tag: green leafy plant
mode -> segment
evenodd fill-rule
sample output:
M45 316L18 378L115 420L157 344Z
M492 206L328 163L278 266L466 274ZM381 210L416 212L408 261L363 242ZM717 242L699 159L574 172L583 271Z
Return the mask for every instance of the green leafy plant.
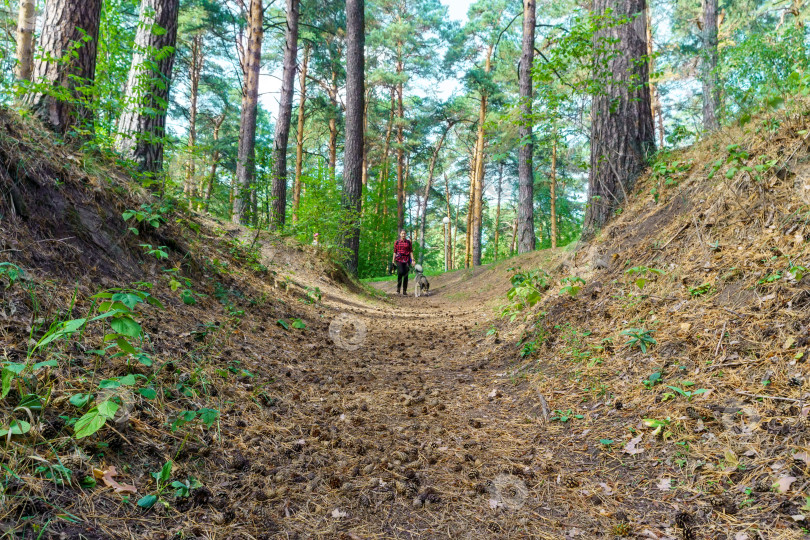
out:
M641 352L646 354L648 347L658 342L651 336L651 331L643 328L630 328L621 332L621 334L629 337L629 340L625 344L625 346L641 348Z
M547 273L541 270L526 272L516 272L510 279L512 286L507 293L507 298L511 303L504 307L501 314L503 316L511 316L512 322L517 316L518 312L534 306L542 297L543 291L547 290L549 286L549 277Z
M707 282L699 286L693 288L689 288L689 292L692 297L698 297L710 294L714 291L714 286L710 283Z
M569 409L565 411L559 410L554 410L553 415L550 420L554 421L558 421L562 423L566 423L572 418L579 419L583 419L585 415L577 414L573 414L573 411Z
M151 204L142 204L138 210L129 209L122 213L122 217L125 222L134 221L135 225L145 223L157 229L161 224L166 222L164 215L169 209L165 206L155 210ZM137 227L130 226L127 231L138 236L139 232Z
M176 431L181 427L193 421L198 420L209 429L219 417L219 411L215 409L205 408L200 408L199 410L195 411L188 410L180 412L175 418L171 424L171 431Z
M165 246L160 246L155 248L150 244L139 244L143 248L147 255L151 255L160 260L168 259L168 248Z
M322 298L322 293L319 287L307 287L306 291L306 295L310 303L317 303L321 302Z
M5 281L6 283L5 288L7 289L14 285L14 283L23 277L25 273L20 267L12 263L6 262L2 262L0 265L0 281Z
M652 389L656 384L660 384L662 381L662 372L658 371L649 375L649 377L643 381L644 386L648 389Z
M161 498L163 492L169 485L169 481L171 477L171 472L173 465L172 461L167 461L161 469L162 470L151 473L151 475L155 480L157 489L155 493L146 495L137 501L137 505L145 509L151 509L158 501L168 508L169 504Z
M560 290L560 294L567 294L575 298L582 288L586 283L585 280L577 276L569 276L562 279L561 282L566 285Z
M664 275L665 271L659 269L651 268L644 266L636 266L625 271L625 274L633 278L633 281L640 290L643 290L646 284L652 276Z
M709 390L704 388L693 390L694 391L685 389L691 387L696 383L689 381L681 381L680 383L681 387L672 386L668 385L667 387L675 392L682 397L686 397L689 402L695 396L708 392Z
M673 433L668 429L671 423L670 417L663 419L657 419L649 418L643 419L644 425L654 429L653 436L661 436L665 439L669 438Z

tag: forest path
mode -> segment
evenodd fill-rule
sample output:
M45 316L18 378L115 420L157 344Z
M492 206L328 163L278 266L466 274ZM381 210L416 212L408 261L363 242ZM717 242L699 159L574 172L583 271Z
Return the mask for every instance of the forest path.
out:
M514 373L523 364L513 341L486 334L497 312L492 307L502 302L502 275L492 277L500 284L493 288L486 278L486 269L477 269L474 278L462 271L431 278L431 295L422 298L392 296L389 300L364 302L352 294L325 294L322 306L336 314L345 330L336 332L332 324L333 355L316 380L300 401L311 403L321 394L316 423L308 435L330 440L329 459L308 458L306 468L313 469L321 487L309 490L306 513L293 508L289 520L303 520L300 527L319 537L363 538L560 538L601 529L584 508L599 505L591 491L578 490L577 473L594 465L575 434L550 439L543 422L539 395L525 377ZM389 292L396 287L395 282L377 282L374 287ZM355 328L365 328L365 337L357 343ZM296 415L310 415L306 406L297 409Z

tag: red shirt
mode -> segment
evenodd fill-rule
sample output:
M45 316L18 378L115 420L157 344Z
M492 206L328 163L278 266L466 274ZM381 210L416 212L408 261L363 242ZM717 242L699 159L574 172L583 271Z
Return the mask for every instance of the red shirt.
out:
M395 261L399 263L409 263L411 259L412 249L412 245L410 240L407 239L403 240L397 240L394 247Z

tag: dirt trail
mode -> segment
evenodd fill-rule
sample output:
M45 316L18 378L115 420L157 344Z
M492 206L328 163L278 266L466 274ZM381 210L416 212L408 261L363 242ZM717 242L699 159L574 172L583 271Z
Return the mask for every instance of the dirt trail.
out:
M549 427L541 419L543 412L536 391L513 371L520 366L517 348L487 334L499 299L484 279L479 283L462 272L431 278L432 294L421 298L392 296L390 301L365 303L356 297L327 287L322 306L325 315L347 323L329 348L331 361L321 367L311 365L304 379L313 384L292 398L304 406L294 408L305 435L294 449L306 455L287 465L302 464L304 469L284 488L287 497L278 532L294 530L315 537L363 538L609 538L621 497L608 509L602 506L605 496L619 493L616 472L606 469L603 479L594 470L607 465L579 436ZM365 338L355 351L341 346L341 338L352 341L359 327L365 328ZM635 522L646 523L643 513L651 505L638 500L631 505L642 514ZM304 502L286 490L298 491L296 484L309 484ZM593 485L585 485L576 476L587 469ZM376 288L391 293L395 282L376 283ZM660 510L671 512L671 503Z

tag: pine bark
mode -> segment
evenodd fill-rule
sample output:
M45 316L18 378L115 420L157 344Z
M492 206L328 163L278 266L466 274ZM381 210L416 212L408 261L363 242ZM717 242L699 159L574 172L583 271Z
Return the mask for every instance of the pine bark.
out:
M711 131L717 130L719 126L717 115L719 107L719 88L716 71L718 62L718 0L703 0L703 18L702 31L703 49L702 70L703 105L703 117L704 129Z
M556 198L557 176L557 134L555 129L553 141L552 142L551 170L550 173L550 227L551 245L552 249L557 248L557 207Z
M299 0L287 0L287 26L286 30L281 93L274 140L274 160L272 190L273 197L271 223L278 229L283 229L286 219L287 171L287 150L291 120L297 56L299 8Z
M200 33L192 37L191 48L190 81L189 133L188 138L188 161L186 179L184 190L190 209L194 209L197 196L197 183L195 179L196 171L196 150L199 86L204 60L203 37Z
M396 104L396 92L395 87L391 87L391 100L390 113L386 133L382 158L382 162L378 182L379 194L376 206L376 213L380 214L381 204L382 206L382 215L387 217L387 191L388 161Z
M250 0L248 19L247 49L243 60L244 84L240 116L240 122L236 177L236 191L234 198L232 219L243 224L251 223L252 201L254 197L255 156L256 129L258 109L258 92L263 34L263 0Z
M536 9L535 0L523 0L523 28L522 51L519 67L519 79L520 109L521 117L518 130L520 140L518 172L519 176L517 232L519 237L518 248L519 253L525 253L535 250L534 216L533 211L534 198L533 153L534 148L533 141L532 110L533 92L531 73L534 55Z
M473 261L473 248L474 218L474 213L476 193L477 150L473 149L471 158L470 179L469 200L467 212L467 226L465 238L465 268L471 268Z
M503 171L503 161L499 165L499 171L497 191L497 200L495 224L494 243L494 260L498 261L498 248L500 233L500 224L501 202L502 189Z
M178 26L179 0L142 0L138 28L135 40L134 52L125 91L126 107L119 120L116 146L121 154L135 162L142 171L155 174L162 168L166 118L174 59Z
M19 9L17 31L17 63L15 67L15 75L17 80L22 81L31 81L33 69L33 43L36 24L36 15L35 10L36 4L36 0L20 0L19 5Z
M472 231L472 247L473 253L472 262L473 266L480 266L482 253L483 206L484 179L485 173L485 156L484 152L485 136L485 125L488 106L488 96L486 90L482 90L480 98L478 131L476 144L474 173L475 181ZM488 74L491 70L491 57L494 47L492 43L488 48L486 55L484 72Z
M404 125L403 82L397 83L397 115L398 119L397 126L397 224L398 231L404 229L405 224L404 209L405 190L404 167ZM400 58L397 63L397 74L401 75L403 68L403 63ZM398 49L401 51L401 44Z
M300 95L299 102L296 141L296 158L295 181L293 193L293 221L297 223L300 204L303 163L303 150L305 123L305 108L307 93L306 79L307 75L309 56L311 47L308 42L305 46L299 81L299 93Z
M639 24L646 25L645 10L647 0L594 0L594 13L603 18L610 8L614 18L631 18L631 22L620 25L608 24L597 30L594 36L595 51L594 76L603 89L593 97L592 114L590 171L587 204L582 236L586 240L593 238L627 196L646 165L647 158L653 153L655 145L650 102L648 63L644 60L647 50L645 29L638 30Z
M214 184L216 180L216 175L220 157L220 151L218 146L220 130L226 117L225 112L214 120L214 128L212 137L214 149L213 150L211 167L205 190L204 201L205 199L204 207L205 211L209 211Z
M360 218L362 206L362 176L364 139L363 124L365 92L364 87L364 72L365 62L364 53L365 37L364 0L346 0L346 15L347 21L346 30L347 40L346 67L346 133L344 151L344 184L342 196L342 205L348 221L345 225L344 240L343 244L347 252L345 261L347 269L352 275L357 275L359 254L360 228Z
M429 163L428 178L426 182L421 208L420 223L420 244L419 263L423 265L425 252L426 238L426 222L427 206L434 176L435 167L438 157L451 125L444 130L433 152Z
M102 0L49 0L46 4L43 27L39 42L41 53L34 62L32 82L52 87L56 91L45 93L33 91L26 96L25 103L58 133L65 134L75 126L88 126L92 121L92 112L86 104L89 99L83 90L93 85L95 74L100 18Z
M328 93L332 110L332 114L329 120L329 129L330 133L329 144L329 167L331 180L334 181L336 177L337 153L338 128L337 126L338 104L338 75L337 71L333 69L331 76L331 83L328 89Z

